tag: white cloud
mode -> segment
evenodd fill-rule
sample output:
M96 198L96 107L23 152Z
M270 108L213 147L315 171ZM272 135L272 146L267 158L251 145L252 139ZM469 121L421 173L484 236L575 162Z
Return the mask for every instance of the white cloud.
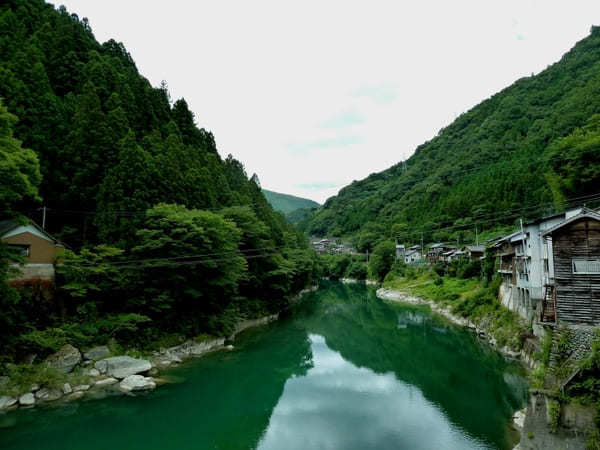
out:
M63 0L67 7L81 17L88 17L98 39L123 41L143 74L155 85L167 79L173 98L186 97L200 125L214 132L221 155L231 153L246 165L248 173L258 172L264 188L322 200L338 191L338 186L312 190L306 186L344 184L384 169L410 155L414 149L463 112L519 78L544 69L586 35L594 22L600 23L600 4L597 0L565 2L556 0L509 0L504 2L458 1L389 2L385 1L362 2L341 0L296 2L275 0L257 0L252 2L127 0ZM356 142L343 148L323 146L299 153L292 143L306 147L342 136L356 136ZM343 111L351 111L362 119L343 126Z

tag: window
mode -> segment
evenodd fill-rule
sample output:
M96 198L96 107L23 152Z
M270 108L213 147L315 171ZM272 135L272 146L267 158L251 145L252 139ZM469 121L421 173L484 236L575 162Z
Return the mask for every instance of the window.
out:
M600 260L589 260L573 259L572 263L573 274L600 274Z
M20 244L9 244L8 246L12 251L20 256L25 257L31 256L30 255L30 245Z

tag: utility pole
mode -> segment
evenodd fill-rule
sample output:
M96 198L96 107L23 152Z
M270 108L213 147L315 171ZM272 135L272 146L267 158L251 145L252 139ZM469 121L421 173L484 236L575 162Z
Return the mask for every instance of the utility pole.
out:
M478 246L479 244L478 237L478 233L477 224L475 227L476 241L476 245Z
M46 218L46 208L44 205L43 210L42 225L42 229L45 230Z

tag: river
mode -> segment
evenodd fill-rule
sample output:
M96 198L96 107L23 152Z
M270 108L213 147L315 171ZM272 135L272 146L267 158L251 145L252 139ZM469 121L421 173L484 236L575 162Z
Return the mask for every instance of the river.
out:
M18 411L0 415L0 449L50 450L291 449L509 449L515 444L515 432L508 426L513 412L524 406L527 387L517 366L509 363L471 334L430 313L428 307L391 304L376 299L374 289L360 285L329 283L303 300L278 322L246 331L237 338L235 351L218 352L171 370L168 374L175 382L149 393L133 396L116 396L73 403L61 406Z

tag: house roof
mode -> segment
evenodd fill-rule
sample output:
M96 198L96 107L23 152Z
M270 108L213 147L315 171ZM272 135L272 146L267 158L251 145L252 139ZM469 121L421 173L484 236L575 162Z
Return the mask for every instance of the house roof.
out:
M470 245L465 247L468 251L475 252L479 252L483 253L485 250L485 246L481 245Z
M65 246L61 242L49 234L41 227L29 218L25 224L17 222L12 220L8 220L0 221L0 238L11 232L13 230L19 227L24 227L31 226L36 229L37 232L40 233L55 244Z
M584 208L581 213L571 217L550 228L543 233L542 232L542 236L547 236L552 234L556 231L564 227L565 226L582 219L587 218L595 220L600 222L600 214L592 210L586 209Z
M445 246L445 244L443 243L435 243L430 246L430 248L440 248Z
M420 253L419 252L418 250L409 250L406 254L405 256L410 256L416 253Z

